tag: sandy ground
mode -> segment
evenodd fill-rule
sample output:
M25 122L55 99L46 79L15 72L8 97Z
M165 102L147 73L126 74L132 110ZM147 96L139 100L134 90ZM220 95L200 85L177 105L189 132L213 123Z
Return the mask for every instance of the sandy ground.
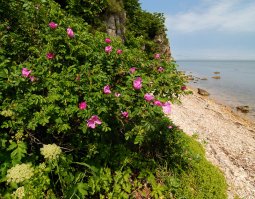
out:
M220 168L224 173L229 186L228 191L228 198L231 199L237 194L240 198L249 199L255 199L255 123L236 114L230 108L220 104L209 98L197 94L197 90L192 88L194 94L181 97L182 104L174 104L172 107L172 114L169 116L175 124L185 131L189 135L193 135L194 133L198 135L198 140L205 146L207 159Z

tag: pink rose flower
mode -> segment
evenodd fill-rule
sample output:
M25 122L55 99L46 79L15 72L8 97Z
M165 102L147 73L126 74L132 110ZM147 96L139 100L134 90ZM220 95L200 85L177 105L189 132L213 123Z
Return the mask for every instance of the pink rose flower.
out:
M120 97L121 95L121 94L116 92L115 95L115 97Z
M69 38L73 38L75 35L72 29L71 28L67 28L67 34Z
M172 126L168 126L169 130L170 129L174 128Z
M154 103L154 105L158 106L162 106L162 104L159 100L155 100Z
M53 22L51 22L48 24L51 29L56 29L58 26L59 25Z
M132 74L137 70L135 69L137 68L133 67L129 69L130 73L132 73Z
M163 67L159 67L158 70L158 72L163 72L164 70L164 68Z
M122 54L123 51L120 49L118 49L117 52L117 54Z
M181 91L182 89L183 91L187 89L187 87L185 85L181 87Z
M51 59L53 59L55 55L53 54L55 53L47 53L46 56L46 58L50 60Z
M106 86L105 85L103 90L104 94L110 94L111 92L110 87L111 86L107 85Z
M105 41L105 42L109 44L110 42L111 44L111 39L110 38L106 38Z
M162 107L164 113L166 114L170 114L171 112L171 106L170 102L167 102L163 104Z
M140 90L142 87L142 78L141 77L137 77L133 82L133 88L136 90Z
M80 111L81 110L85 110L87 106L86 102L84 101L80 103L79 106Z
M156 59L160 59L160 54L156 53L158 54L154 54L154 58Z
M28 76L30 75L32 71L27 69L28 68L22 68L22 76L26 77L30 77Z
M35 77L33 76L29 76L29 77L32 83L33 82L35 81Z
M112 50L112 46L106 46L105 48L105 52L108 53L110 53Z
M96 124L100 124L99 125L103 123L99 120L99 119L97 115L93 115L87 122L87 126L90 128L94 129L96 126Z
M149 102L150 101L154 100L154 96L148 93L147 93L144 95L144 99Z
M128 112L126 111L123 112L122 110L121 113L124 118L128 118Z

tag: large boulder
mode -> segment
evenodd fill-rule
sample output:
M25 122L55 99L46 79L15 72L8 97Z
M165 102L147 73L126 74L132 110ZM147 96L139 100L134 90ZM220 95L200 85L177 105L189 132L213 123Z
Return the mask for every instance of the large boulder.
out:
M206 91L206 90L198 88L198 93L203 96L209 96L210 95L209 92Z
M249 111L249 106L237 106L236 108L237 110L242 112L243 113L248 113Z
M196 79L191 75L188 75L187 78L187 80L191 81Z

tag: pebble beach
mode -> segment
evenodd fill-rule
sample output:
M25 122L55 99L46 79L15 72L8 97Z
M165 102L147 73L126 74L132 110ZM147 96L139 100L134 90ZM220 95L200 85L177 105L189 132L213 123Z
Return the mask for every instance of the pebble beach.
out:
M208 96L203 96L199 94L197 88L192 87L188 87L188 90L192 91L194 94L186 95L181 97L181 104L172 104L172 113L168 116L175 124L190 136L195 135L200 143L204 145L206 152L207 159L220 168L226 178L228 185L228 198L232 199L236 196L247 199L255 199L255 121L238 114L230 107L217 102Z

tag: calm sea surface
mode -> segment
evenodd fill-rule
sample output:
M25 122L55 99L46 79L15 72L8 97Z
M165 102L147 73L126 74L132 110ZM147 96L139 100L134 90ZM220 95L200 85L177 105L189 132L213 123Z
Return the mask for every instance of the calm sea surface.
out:
M252 111L247 115L255 119L255 61L176 61L179 66L179 70L185 71L187 75L191 74L192 75L199 78L207 78L207 80L200 80L190 81L190 85L192 86L206 89L211 95L215 99L227 105L234 107L241 105L248 105ZM222 79L213 79L212 76L220 76ZM214 72L220 72L220 74L214 74Z

